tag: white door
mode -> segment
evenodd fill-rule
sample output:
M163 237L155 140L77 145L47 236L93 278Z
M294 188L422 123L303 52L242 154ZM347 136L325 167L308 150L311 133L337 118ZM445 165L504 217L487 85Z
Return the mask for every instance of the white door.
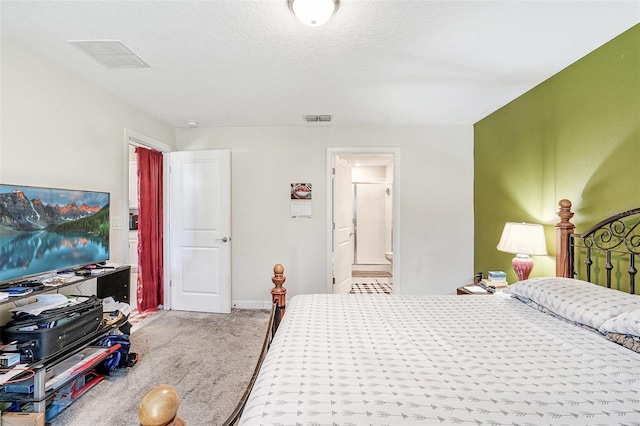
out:
M351 289L352 275L352 268L354 252L353 237L353 203L352 172L350 163L339 156L335 156L334 163L333 190L333 213L334 217L333 248L333 271L334 293L349 293Z
M175 152L170 153L170 192L169 196L170 212L170 286L171 308L177 310L224 313L229 313L231 309L230 260L231 247L230 224L230 150L213 150L209 151Z

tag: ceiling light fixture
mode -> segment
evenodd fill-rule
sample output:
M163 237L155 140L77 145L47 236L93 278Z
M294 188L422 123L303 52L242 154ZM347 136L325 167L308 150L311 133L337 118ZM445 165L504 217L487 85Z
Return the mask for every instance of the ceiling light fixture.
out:
M338 8L339 5L338 0L288 0L289 8L301 22L309 26L318 26L322 25L328 21Z

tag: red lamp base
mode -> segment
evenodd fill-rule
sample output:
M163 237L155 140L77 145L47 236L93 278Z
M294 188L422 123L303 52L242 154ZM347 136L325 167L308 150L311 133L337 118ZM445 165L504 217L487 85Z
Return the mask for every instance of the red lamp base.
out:
M519 281L526 280L529 276L533 268L533 261L529 255L523 254L517 254L512 260L512 264L514 271L515 271Z

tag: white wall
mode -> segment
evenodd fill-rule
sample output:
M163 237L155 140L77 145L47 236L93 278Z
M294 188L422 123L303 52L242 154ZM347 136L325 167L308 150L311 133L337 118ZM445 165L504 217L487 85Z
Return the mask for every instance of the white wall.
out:
M386 166L352 166L352 181L357 183L358 182L386 182L387 180ZM389 183L393 181L392 177Z
M232 297L237 306L256 306L269 299L273 264L284 264L288 296L326 291L328 279L326 275L327 220L326 147L395 146L400 147L400 157L395 161L400 173L401 196L400 263L403 294L455 294L455 287L469 283L473 275L473 130L470 126L396 127L301 127L176 129L176 145L179 150L196 150L226 148L232 151ZM309 182L313 184L313 217L309 219L291 219L289 213L289 191L291 182Z
M119 221L123 228L111 230L110 240L111 261L123 263L127 260L128 231L128 219L124 214L127 208L125 193L128 183L125 179L128 162L123 131L127 128L172 145L174 136L172 128L101 90L79 79L73 74L41 57L34 56L9 40L3 39L1 54L1 112L0 149L2 153L0 160L0 183L105 191L111 193L111 222Z
M232 152L232 189L233 299L241 306L257 306L268 300L273 265L281 262L285 267L289 295L326 291L326 230L327 224L326 147L397 146L401 150L395 166L400 167L401 197L400 239L402 292L406 294L454 293L455 287L467 283L473 273L473 130L471 126L399 127L300 127L286 128L220 128L175 130L176 146L182 150L230 148ZM173 146L173 129L44 59L33 55L3 38L1 56L0 182L17 184L107 191L112 194L112 210L125 213L125 173L128 163L124 141L125 127ZM289 185L293 182L313 182L313 218L306 220L289 218ZM123 228L111 232L112 261L126 261L128 232L125 217L121 217Z

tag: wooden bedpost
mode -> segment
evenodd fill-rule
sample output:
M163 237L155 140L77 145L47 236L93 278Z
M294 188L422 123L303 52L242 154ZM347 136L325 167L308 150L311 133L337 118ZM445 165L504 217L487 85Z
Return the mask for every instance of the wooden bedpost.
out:
M278 321L284 316L286 305L286 296L287 290L283 286L284 281L285 283L286 278L283 274L285 268L280 264L276 264L273 269L275 275L272 277L272 281L275 286L271 291L272 297L272 302L277 302L278 310L279 310Z
M570 263L571 250L570 243L570 235L575 231L575 225L570 222L570 219L575 215L571 210L572 205L571 200L561 199L558 204L560 208L557 214L560 218L560 222L556 224L556 276L561 277L567 277L571 278Z

